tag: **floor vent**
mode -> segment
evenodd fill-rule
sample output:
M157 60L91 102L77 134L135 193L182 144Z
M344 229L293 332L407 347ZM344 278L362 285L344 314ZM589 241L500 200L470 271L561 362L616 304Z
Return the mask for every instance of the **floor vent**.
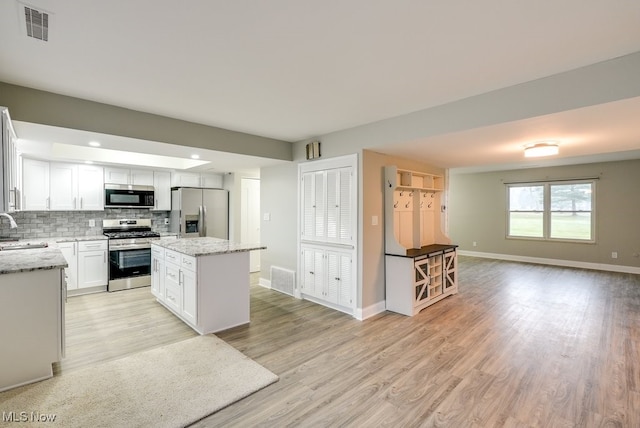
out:
M48 13L34 9L30 7L24 6L27 35L30 37L44 41L48 41L49 17Z
M294 295L295 281L295 271L290 270L274 266L271 266L270 275L270 283L271 289L293 296Z

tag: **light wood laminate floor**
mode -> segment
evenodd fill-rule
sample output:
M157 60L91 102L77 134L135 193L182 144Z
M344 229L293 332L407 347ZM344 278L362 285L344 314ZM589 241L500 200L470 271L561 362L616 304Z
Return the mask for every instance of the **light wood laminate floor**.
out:
M251 324L220 333L219 337L280 376L280 381L194 424L198 427L370 426L517 427L537 426L552 427L640 427L640 276L472 258L460 256L460 293L429 307L413 318L387 312L361 322L330 309L253 285L251 291ZM58 373L190 338L196 334L154 301L148 288L70 298L67 307L67 358L53 368Z

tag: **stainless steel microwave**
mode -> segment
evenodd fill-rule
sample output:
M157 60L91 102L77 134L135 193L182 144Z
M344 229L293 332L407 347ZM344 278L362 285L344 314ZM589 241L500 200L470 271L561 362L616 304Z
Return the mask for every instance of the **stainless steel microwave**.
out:
M105 208L153 208L154 206L155 199L153 186L116 184L105 184Z

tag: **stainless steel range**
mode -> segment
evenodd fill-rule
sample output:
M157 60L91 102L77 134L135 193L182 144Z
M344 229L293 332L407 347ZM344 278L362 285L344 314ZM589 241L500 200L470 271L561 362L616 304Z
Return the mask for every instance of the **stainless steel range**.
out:
M159 233L151 231L151 219L117 219L117 220L103 220L103 232L109 239L109 273L108 292L147 286L151 285L151 241L159 238Z

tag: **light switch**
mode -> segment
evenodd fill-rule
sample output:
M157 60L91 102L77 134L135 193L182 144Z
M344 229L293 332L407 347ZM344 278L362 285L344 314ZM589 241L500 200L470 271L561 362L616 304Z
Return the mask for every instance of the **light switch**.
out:
M378 225L378 216L375 216L375 215L371 217L371 225L374 226Z
M263 216L263 220L266 221L270 221L270 213L264 213Z

